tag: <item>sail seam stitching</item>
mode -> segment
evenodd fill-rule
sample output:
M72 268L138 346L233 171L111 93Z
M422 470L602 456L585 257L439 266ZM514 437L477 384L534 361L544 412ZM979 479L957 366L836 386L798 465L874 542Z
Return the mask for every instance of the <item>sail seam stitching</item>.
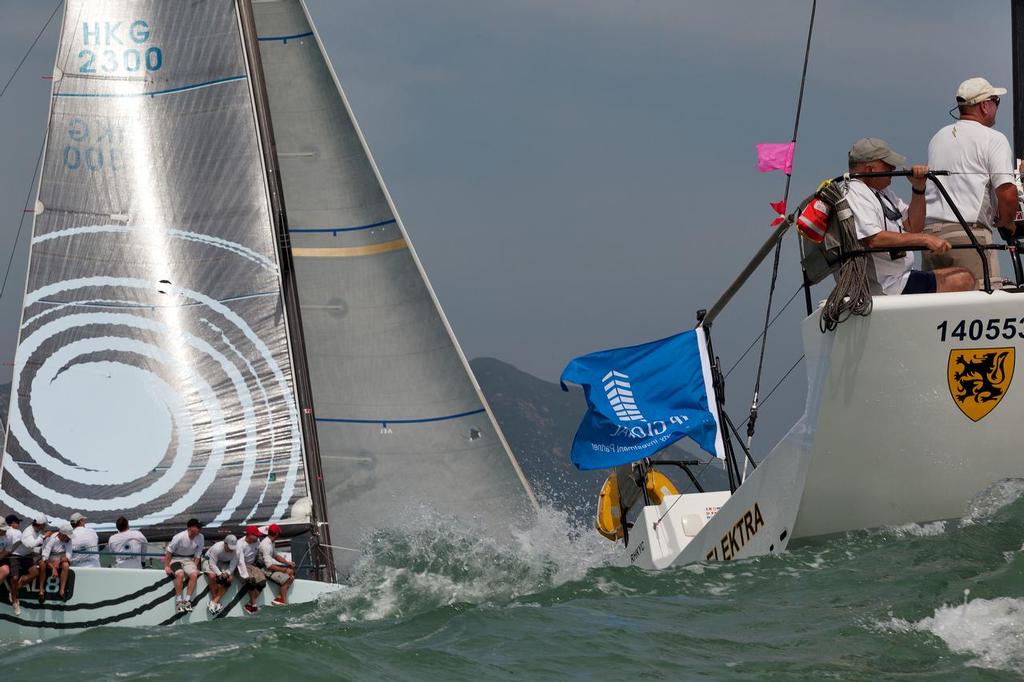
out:
M190 91L238 81L247 80L247 75L237 75L183 86L150 92L132 93L63 93L65 92L54 93L53 97L80 97L103 98L136 97L153 97Z
M316 418L316 422L335 423L351 423L374 424L404 424L427 423L451 420L484 413L485 409L481 408L479 409L456 414L437 417L414 419L357 419L335 418Z

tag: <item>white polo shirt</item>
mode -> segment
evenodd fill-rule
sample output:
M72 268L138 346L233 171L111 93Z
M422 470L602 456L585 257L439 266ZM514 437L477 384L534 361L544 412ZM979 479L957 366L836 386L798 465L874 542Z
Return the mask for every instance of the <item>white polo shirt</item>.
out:
M12 552L13 555L20 556L28 556L39 551L43 543L44 539L41 533L37 533L34 526L30 524L27 528L22 531L19 539L20 543Z
M928 165L931 170L947 170L958 174L938 177L968 224L979 222L991 227L995 224L994 214L998 207L993 190L1001 185L1014 182L1014 157L1009 143L1005 135L976 121L958 121L939 130L930 141L928 148ZM941 222L959 222L933 183L929 181L926 186L926 225Z
M100 567L100 562L98 553L99 549L99 539L95 530L82 526L74 528L71 539L75 555L71 564L77 567ZM79 554L80 551L90 552L83 554Z
M883 231L903 232L902 222L906 219L910 206L888 189L878 191L870 189L861 180L850 180L846 197L855 220L855 229L857 240L863 240ZM914 263L913 252L907 252L904 256L894 260L888 252L871 254L869 272L885 295L897 295L902 293Z
M42 550L42 558L44 561L61 554L65 555L69 562L73 560L73 542L70 538L66 542L60 539L59 534L55 532L47 538Z
M248 543L244 537L238 540L236 546L236 569L241 578L246 579L249 577L247 565L253 565L259 552L259 541Z
M146 546L148 541L140 531L133 529L129 529L110 536L107 545L107 549L114 554L114 567L119 568L142 568L142 558L141 554Z
M225 541L221 540L210 547L207 551L207 557L211 568L215 574L219 574L223 572L230 574L235 571L237 564L238 556L236 552L228 548Z
M170 542L166 546L166 551L171 553L173 559L187 559L198 561L202 553L204 544L204 537L202 533L197 533L193 539L188 536L188 530L184 530L175 535Z

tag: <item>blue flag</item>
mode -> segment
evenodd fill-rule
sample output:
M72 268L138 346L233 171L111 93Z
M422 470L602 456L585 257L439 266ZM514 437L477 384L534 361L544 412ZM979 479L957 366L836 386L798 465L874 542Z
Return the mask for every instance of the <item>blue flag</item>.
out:
M610 468L649 457L680 439L689 435L704 451L716 456L723 456L710 370L703 329L698 328L661 340L635 346L596 352L572 360L562 373L561 380L583 386L588 408L574 439L571 454L571 461L581 470Z

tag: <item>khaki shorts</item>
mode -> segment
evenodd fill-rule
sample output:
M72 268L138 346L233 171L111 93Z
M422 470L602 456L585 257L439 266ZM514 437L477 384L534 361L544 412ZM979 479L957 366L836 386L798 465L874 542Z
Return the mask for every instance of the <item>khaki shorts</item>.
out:
M170 564L172 571L183 570L186 576L188 576L200 572L193 559L184 559L174 558Z
M278 584L279 585L283 585L289 581L291 577L285 572L276 571L269 574L269 579Z
M254 565L247 565L246 570L249 575L249 579L257 583L264 582L266 579L266 575L262 569Z
M971 271L976 280L978 289L984 288L984 279L982 262L977 252L970 249L955 249L939 255L926 251L922 251L922 270L933 271L943 268L955 266L964 267ZM971 244L970 240L959 223L934 223L924 226L924 232L944 238L953 246ZM1001 287L1000 270L996 252L989 250L984 253L989 264L990 277L995 288ZM993 232L991 228L977 222L970 227L980 245L989 245L993 243Z
M231 563L226 562L217 562L216 569L208 558L204 558L201 565L203 572L217 574L226 572Z

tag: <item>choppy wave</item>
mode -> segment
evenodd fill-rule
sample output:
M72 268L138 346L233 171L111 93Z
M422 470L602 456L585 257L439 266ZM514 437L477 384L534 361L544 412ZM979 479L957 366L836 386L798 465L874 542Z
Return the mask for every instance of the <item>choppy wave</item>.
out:
M320 604L262 611L256 616L150 631L103 629L36 646L10 648L4 663L24 677L195 679L248 680L254 675L311 679L559 679L639 677L678 679L885 679L904 672L925 679L1015 679L1024 674L1024 502L1019 484L1009 481L989 488L973 500L962 521L914 524L807 541L782 554L731 562L701 564L651 573L625 565L624 552L563 512L545 508L534 526L499 538L427 514L411 514L415 523L377 532L364 539L365 553L346 590Z

